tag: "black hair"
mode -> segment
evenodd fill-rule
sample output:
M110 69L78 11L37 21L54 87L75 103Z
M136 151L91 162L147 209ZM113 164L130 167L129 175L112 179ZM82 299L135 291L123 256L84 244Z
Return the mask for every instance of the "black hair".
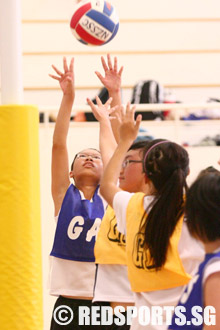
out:
M185 212L187 221L187 225L191 235L199 239L204 242L212 242L220 238L220 172L218 170L201 175L196 181L195 181L189 189L186 196L186 201Z
M131 150L143 149L147 147L149 142L149 140L140 140L142 141L137 141L132 144L128 150L128 151Z
M211 173L219 172L217 169L212 166L210 166L206 168L201 171L200 172L197 177L197 179L206 174Z
M75 155L70 168L71 172L73 169L73 167L78 154L82 152L81 150L80 152L79 152L76 154ZM93 148L88 148L86 149L93 150L94 150L100 153L101 152L97 149Z
M142 218L140 226L140 232L144 232L144 248L150 252L151 264L157 270L163 266L166 260L167 251L169 246L169 240L175 228L178 221L184 210L184 192L187 188L186 178L189 171L189 159L187 151L182 147L175 143L161 139L157 139L147 143L149 144L144 151L143 169L147 176L152 182L156 190L156 195L152 204L150 205L151 209L146 210Z

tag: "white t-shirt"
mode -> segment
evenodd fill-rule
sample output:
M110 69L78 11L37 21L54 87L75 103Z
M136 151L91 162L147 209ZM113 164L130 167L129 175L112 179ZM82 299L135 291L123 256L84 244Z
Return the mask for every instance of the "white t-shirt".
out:
M58 258L53 256L49 256L49 266L50 266L48 282L49 293L52 295L58 296L60 295L76 297L89 297L92 299L93 295L96 267L94 262L82 262L64 259ZM107 204L98 191L98 193L103 202L104 210L106 209ZM85 199L83 193L79 190L82 200ZM55 219L57 224L58 215Z
M204 250L202 244L196 240L191 237L188 231L185 221L183 224L182 231L178 247L179 254L183 265L186 272L192 275L194 275L196 272L200 263L204 258ZM182 287L178 287L165 290L161 290L149 292L134 292L135 306L139 307L146 306L150 308L153 306L175 306L179 300L181 295L184 290L184 286L180 286ZM126 212L129 201L133 194L125 191L121 191L115 194L113 202L113 207L116 215L117 223L118 230L124 234L126 234ZM138 318L134 318L132 322L131 330L139 330L146 329L146 325L142 327L139 323ZM147 330L160 330L167 329L167 325L155 326L151 325L147 325ZM154 196L145 196L144 201L144 207L146 210L154 198Z

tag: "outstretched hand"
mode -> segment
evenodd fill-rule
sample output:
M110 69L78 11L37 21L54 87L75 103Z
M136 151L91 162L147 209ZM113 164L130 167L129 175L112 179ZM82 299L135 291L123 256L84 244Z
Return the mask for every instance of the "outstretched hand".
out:
M96 71L95 72L97 76L108 91L109 93L113 92L112 93L120 91L121 85L121 77L123 69L123 67L120 68L118 72L118 64L117 57L114 57L114 65L112 65L112 63L111 58L109 54L107 54L107 64L103 56L101 58L102 65L105 73L105 76L102 76L100 72Z
M87 98L87 101L90 106L93 113L96 119L100 122L103 120L109 120L109 115L113 112L119 107L117 106L110 108L110 106L112 101L112 97L111 97L103 104L98 96L96 96L96 99L97 105L93 103L91 99Z
M74 98L75 94L74 74L74 58L71 59L69 67L68 67L66 58L64 56L63 61L63 66L64 72L62 72L53 65L52 66L52 67L57 74L57 76L55 75L49 74L49 76L56 80L58 80L64 95L72 95Z
M135 111L135 106L132 106L132 108L129 101L126 106L126 110L124 114L122 111L121 116L121 125L119 129L120 142L121 141L129 141L132 143L136 138L138 134L139 128L142 118L141 114L137 116L136 120L134 119Z

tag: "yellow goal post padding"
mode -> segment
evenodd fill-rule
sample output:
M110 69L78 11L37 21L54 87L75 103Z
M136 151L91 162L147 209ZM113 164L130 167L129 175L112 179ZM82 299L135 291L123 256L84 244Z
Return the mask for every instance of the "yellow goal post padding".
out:
M0 254L1 258L0 265L0 324L1 330L39 330L43 329L42 302L42 284L41 239L40 206L40 184L39 161L39 114L37 106L27 105L6 105L0 107L0 226Z

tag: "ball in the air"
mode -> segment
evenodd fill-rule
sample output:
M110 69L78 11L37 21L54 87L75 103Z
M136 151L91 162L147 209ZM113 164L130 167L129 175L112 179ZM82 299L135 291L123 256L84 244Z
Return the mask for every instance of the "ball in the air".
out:
M116 12L114 8L110 2L103 0L84 0L80 1L76 7L70 22L70 25L72 32L77 39L84 44L94 46L98 46L103 45L109 42L114 38L117 33L119 26L119 20Z

